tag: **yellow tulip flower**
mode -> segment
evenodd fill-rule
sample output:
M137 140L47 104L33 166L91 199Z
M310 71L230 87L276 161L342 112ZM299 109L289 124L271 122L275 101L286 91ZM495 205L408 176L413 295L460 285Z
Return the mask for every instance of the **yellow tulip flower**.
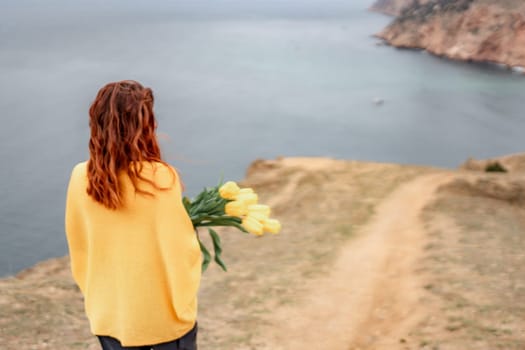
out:
M253 204L248 206L248 212L251 213L255 213L255 212L264 214L267 218L270 215L271 211L270 207L268 205L258 204Z
M275 234L279 233L281 229L281 224L278 220L274 219L268 219L264 221L263 226L263 231Z
M261 223L256 219L250 216L246 216L242 221L242 226L249 232L258 236L261 236L263 233L263 224Z
M243 201L239 201L235 200L237 201L228 202L225 206L225 211L226 215L231 216L240 217L247 214L248 210L247 211L247 206Z
M251 188L241 188L239 191L239 193L255 193L253 189Z
M239 187L236 183L232 181L228 181L219 188L219 195L224 199L230 200L234 200L237 195L240 191Z
M240 193L235 196L235 200L244 202L247 205L257 204L258 199L258 195L254 193Z
M249 216L255 219L261 223L262 224L267 220L269 219L268 216L263 213L259 212L254 212L248 211L247 217L248 216Z

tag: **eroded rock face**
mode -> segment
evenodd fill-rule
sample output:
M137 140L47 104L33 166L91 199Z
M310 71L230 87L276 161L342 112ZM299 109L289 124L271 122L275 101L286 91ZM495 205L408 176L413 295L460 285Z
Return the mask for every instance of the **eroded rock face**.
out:
M393 16L401 15L404 9L411 6L419 4L426 4L432 0L378 0L371 6L370 10L382 13Z
M370 10L386 14L392 16L396 16L401 14L402 9L412 3L410 0L377 0L370 8Z
M434 0L424 4L416 3L404 9L394 22L377 35L393 46L408 48L421 48L437 55L459 60L498 63L513 67L525 67L525 2L520 0L502 0L498 1L480 0Z
M460 170L477 171L484 172L488 166L492 164L499 163L507 172L512 173L525 173L525 153L521 153L519 154L515 154L494 158L482 160L478 160L470 158L466 161L460 166Z
M473 178L474 179L462 178L458 178L447 184L441 186L438 190L438 192L447 192L465 195L473 197L484 197L502 201L522 207L525 205L525 185L522 178L510 179L506 177L496 176L491 177Z
M525 183L524 179L525 169L525 153L521 153L483 160L478 160L470 158L460 166L460 170L476 172L486 174L475 174L459 177L447 184L440 187L438 191L442 191L471 196L482 197L494 199L517 205L523 207L525 206ZM486 173L486 167L497 163L502 166L506 171L505 173Z

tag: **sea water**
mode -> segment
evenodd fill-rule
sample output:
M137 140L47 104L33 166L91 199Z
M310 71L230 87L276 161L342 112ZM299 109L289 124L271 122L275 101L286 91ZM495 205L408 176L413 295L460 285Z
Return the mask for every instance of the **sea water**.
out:
M315 156L428 165L454 168L469 157L482 158L523 151L525 147L525 81L523 76L492 66L452 62L417 51L398 50L381 44L372 35L388 24L390 18L366 11L371 1L225 1L81 1L51 0L45 1L2 1L0 18L0 275L10 274L43 259L67 254L63 225L65 191L72 166L88 157L88 109L99 88L109 81L135 79L154 89L161 144L165 158L180 170L189 195L223 178L238 180L243 178L246 167L255 159L282 156Z

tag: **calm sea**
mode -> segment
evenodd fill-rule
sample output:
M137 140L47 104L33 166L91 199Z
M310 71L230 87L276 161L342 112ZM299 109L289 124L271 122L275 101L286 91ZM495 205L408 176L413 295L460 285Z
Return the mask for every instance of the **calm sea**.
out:
M40 260L67 253L63 225L64 197L70 171L75 163L87 157L87 110L98 89L108 81L135 79L154 89L163 151L167 159L180 169L190 195L206 185L215 184L221 175L228 179L242 179L246 168L253 159L281 156L318 156L455 167L470 156L483 158L525 150L525 81L523 77L491 66L449 62L417 51L402 51L379 45L372 36L389 22L390 18L365 11L372 1L295 0L211 1L56 1L0 0L0 180L0 275L11 274ZM384 100L384 105L373 104L376 99Z

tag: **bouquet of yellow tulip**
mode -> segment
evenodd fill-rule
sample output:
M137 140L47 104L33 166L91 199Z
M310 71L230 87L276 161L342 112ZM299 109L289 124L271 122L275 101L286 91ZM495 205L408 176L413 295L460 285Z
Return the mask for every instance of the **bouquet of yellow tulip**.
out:
M207 227L210 236L213 243L214 253L214 261L226 272L226 267L221 257L222 249L220 238L216 231L211 227L224 226L234 227L245 233L250 233L260 236L267 232L276 234L280 231L281 225L279 221L269 217L271 211L269 206L258 203L258 195L250 188L241 188L234 182L230 181L211 188L206 188L192 200L187 197L183 197L183 203L192 221L194 227L196 231L203 257L202 270L205 271L211 261L211 255L206 247L201 241L198 235L198 227Z

